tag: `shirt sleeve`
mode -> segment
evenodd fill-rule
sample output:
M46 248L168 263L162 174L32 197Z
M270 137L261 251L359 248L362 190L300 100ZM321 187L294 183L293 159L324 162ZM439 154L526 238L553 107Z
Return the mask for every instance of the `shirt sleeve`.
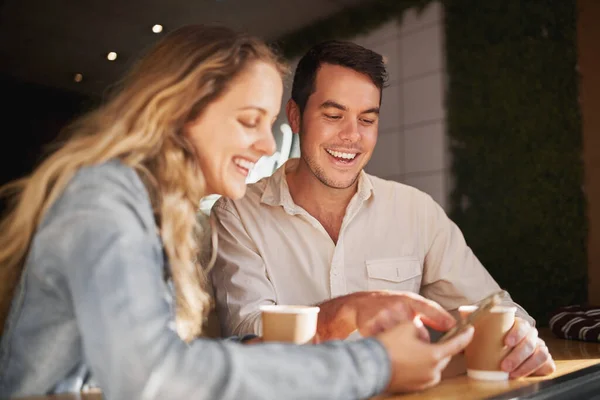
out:
M369 339L354 343L339 342L315 346L300 346L277 344L244 345L230 341L199 339L187 344L180 339L174 330L172 307L163 277L163 261L160 243L151 227L144 226L142 217L136 213L136 201L123 194L100 193L102 206L71 210L51 222L45 229L52 230L56 239L48 254L63 268L75 314L85 359L107 399L250 399L283 398L295 399L318 398L341 399L370 397L383 390L389 380L390 364L385 350L377 340Z
M242 222L230 200L220 199L212 208L213 218L217 220L218 246L218 257L211 274L216 304L222 331L226 335L262 334L259 306L277 303L275 288L269 278L264 262L253 241L247 233Z
M501 288L481 263L467 244L462 233L455 223L449 218L443 210L430 196L426 195L423 201L426 210L423 227L424 243L427 248L424 263L424 274L421 292L424 296L437 302L448 310L454 311L461 305L478 303L486 297ZM517 307L517 315L535 326L535 320L519 305L513 301L507 292L503 291L503 296L502 304Z

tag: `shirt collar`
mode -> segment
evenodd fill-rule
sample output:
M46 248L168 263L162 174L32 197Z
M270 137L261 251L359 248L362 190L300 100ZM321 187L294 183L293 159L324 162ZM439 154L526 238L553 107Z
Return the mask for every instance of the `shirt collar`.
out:
M286 177L286 172L292 171L296 169L299 163L299 158L294 158L289 160L275 171L275 172L267 182L265 189L261 198L261 203L273 206L282 206L286 209L294 209L296 205L292 199ZM374 193L374 187L368 174L362 170L359 175L358 182L358 190L355 196L359 199L361 203L371 197Z

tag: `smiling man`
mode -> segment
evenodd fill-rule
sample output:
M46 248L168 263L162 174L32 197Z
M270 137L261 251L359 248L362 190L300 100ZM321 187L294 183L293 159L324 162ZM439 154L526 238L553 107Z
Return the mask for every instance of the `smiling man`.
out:
M500 288L469 248L458 228L431 197L415 188L369 175L363 171L376 145L382 92L387 76L381 55L352 43L332 41L314 46L299 62L286 112L292 129L300 135L301 157L287 162L270 177L250 186L245 197L237 202L222 198L212 209L218 221L219 249L218 261L212 273L218 309L224 332L230 334L260 333L260 306L270 304L318 304L321 308L318 327L319 337L324 340L345 338L356 329L363 335L371 335L418 314L419 298L405 293L419 293L451 311L464 304L477 303ZM502 365L513 377L553 372L554 364L544 344L538 337L532 319L518 306L517 320L505 343L513 349ZM515 306L508 293L504 292L504 302Z

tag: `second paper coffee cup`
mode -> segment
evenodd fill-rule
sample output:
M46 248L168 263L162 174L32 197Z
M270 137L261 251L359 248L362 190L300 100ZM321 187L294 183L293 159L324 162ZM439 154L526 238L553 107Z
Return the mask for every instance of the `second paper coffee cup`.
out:
M500 366L502 361L510 351L510 348L504 344L505 337L514 324L515 319L516 307L496 306L492 308L490 313L475 321L474 326L475 329L472 341L465 350L465 359L467 367L467 373L470 378L481 380L507 380L510 375L506 372L502 371ZM477 309L477 306L464 306L459 308L460 313L462 318L466 318L469 314Z

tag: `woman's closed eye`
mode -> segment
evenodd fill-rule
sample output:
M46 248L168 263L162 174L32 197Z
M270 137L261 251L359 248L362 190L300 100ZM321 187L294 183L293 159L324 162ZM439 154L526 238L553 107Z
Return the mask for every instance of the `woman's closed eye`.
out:
M260 119L239 119L239 121L244 127L252 129L258 127L260 121L258 120Z

